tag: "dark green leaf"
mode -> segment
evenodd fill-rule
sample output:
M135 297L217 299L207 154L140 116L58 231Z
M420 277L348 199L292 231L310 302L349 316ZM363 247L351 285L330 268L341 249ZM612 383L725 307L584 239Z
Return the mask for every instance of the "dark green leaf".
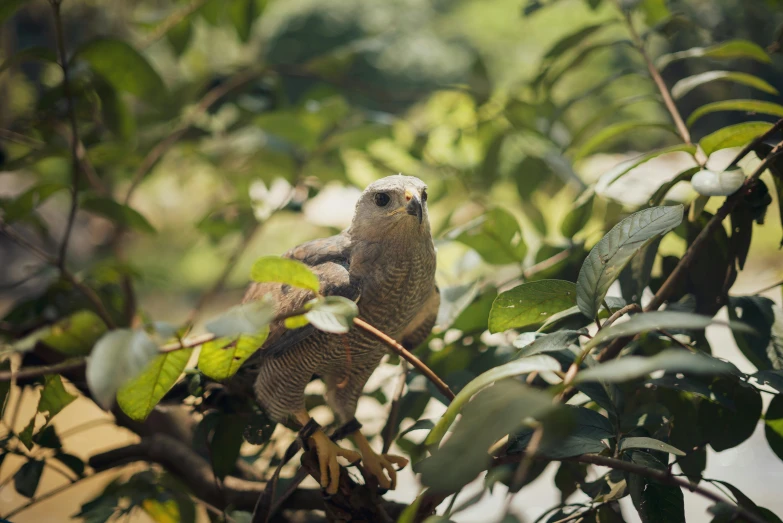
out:
M35 427L37 415L35 413L27 425L25 427L18 435L19 440L23 443L28 450L32 450L34 442L33 441L33 434Z
M583 407L566 405L564 409L567 414L562 416L560 426L553 427L553 423L545 420L544 433L537 453L550 459L562 459L590 453L599 453L607 449L608 445L602 441L616 436L614 428L608 419L599 413ZM526 429L512 437L508 448L509 453L521 452L526 449L533 434L533 429ZM564 434L557 434L565 430Z
M754 43L746 40L733 40L704 48L700 47L696 47L683 51L661 56L657 62L658 68L662 69L672 62L680 59L699 57L706 57L716 59L724 59L747 58L766 63L770 62L770 58L764 50Z
M514 328L521 328L540 325L553 314L560 312L576 304L576 286L571 282L559 280L540 280L535 282L525 283L498 295L494 302L490 313L488 326L491 333L500 332Z
M210 458L213 470L218 477L223 478L232 473L235 468L243 440L243 432L245 427L245 423L240 415L234 414L229 415L221 415L215 425L213 434L210 441Z
M273 256L259 258L254 264L251 270L251 279L257 282L273 282L285 284L300 288L307 289L317 293L320 291L320 283L317 276L303 263L295 260Z
M53 425L46 425L33 438L34 443L42 447L56 449L62 448L62 443Z
M686 453L668 444L653 438L645 437L627 437L620 440L619 445L620 452L631 449L647 449L665 452L678 456L684 456Z
M637 212L627 217L619 223L594 246L581 268L577 282L577 303L581 311L589 318L595 317L610 286L633 256L652 239L665 234L677 226L682 220L683 207L679 205L667 207L655 207Z
M703 151L708 156L718 150L734 147L741 147L747 144L757 137L765 133L771 128L772 124L765 122L746 122L725 127L706 136L700 140L699 144Z
M783 369L783 310L768 298L760 296L747 296L735 297L731 296L729 300L729 317L747 324L752 328L754 332L743 332L737 331L733 333L738 346L751 363L761 370Z
M45 376L45 383L42 391L37 411L46 415L47 422L51 419L64 408L77 398L66 391L62 383L60 376L55 374Z
M600 330L585 346L586 350L592 348L606 341L639 333L664 329L702 330L713 324L727 326L734 330L745 332L752 332L751 328L740 322L723 322L707 316L685 312L668 311L656 311L633 315L628 321L615 324Z
M695 110L688 118L686 124L690 126L704 115L721 111L739 111L751 114L766 114L779 117L783 117L783 106L770 102L747 99L745 100L725 100L706 104Z
M573 238L577 233L583 229L589 220L592 214L593 203L595 196L595 191L591 188L583 192L575 202L573 207L566 216L561 224L561 234L566 238Z
M465 406L462 417L451 436L442 447L433 451L433 456L417 464L417 472L421 472L421 482L439 492L454 492L469 482L490 464L491 458L487 452L488 448L497 440L520 426L525 417L538 417L552 409L553 405L550 396L512 380L504 380L481 392Z
M756 389L728 379L721 379L714 382L711 387L716 395L723 395L730 399L736 406L736 410L729 409L712 402L701 402L699 406L698 417L699 426L702 434L715 451L721 451L735 447L749 438L754 431L761 415L762 403L760 395Z
M118 90L129 92L150 103L159 104L166 100L166 88L161 78L148 61L129 44L120 40L109 38L100 38L87 43L75 52L75 57L87 61L93 70L98 73Z
M117 402L121 409L132 419L138 421L144 421L158 403L177 381L188 362L193 349L187 348L159 355L149 363L144 371L121 387L117 393Z
M527 249L522 237L521 229L515 217L499 207L488 211L483 215L451 233L449 237L472 248L487 262L493 264L502 264L521 263L524 259Z
M531 343L519 346L515 340L514 345L521 348L518 357L526 357L541 353L564 350L567 349L578 340L581 332L573 330L562 330L541 336L536 339Z
M667 349L652 357L628 356L606 362L594 367L583 370L577 374L576 382L596 381L617 382L623 382L645 376L657 370L664 370L670 372L677 372L709 375L732 374L740 374L734 365L701 353L694 353L679 349Z
M777 370L773 371L770 370L766 371L759 371L751 376L756 379L760 385L768 386L778 391L778 393L783 393L783 371Z
M635 303L640 304L644 289L648 286L659 246L662 238L660 237L655 239L644 247L634 256L629 264L622 271L619 278L623 298L629 303Z
M56 452L53 457L62 463L75 473L76 475L80 477L84 475L85 465L81 458L71 454L62 452Z
M79 206L84 210L102 216L119 225L147 233L154 233L155 229L142 215L130 207L119 203L109 198L97 197L90 197L83 200Z
M19 64L30 61L37 61L53 63L57 63L57 58L55 54L51 49L42 47L31 47L19 51L4 61L0 66L0 75L6 70ZM2 14L4 8L0 7L0 24L2 24ZM15 0L6 0L12 3Z
M628 485L633 503L643 523L685 523L684 504L684 497L680 487L661 484L657 481L634 474L629 474ZM654 460L654 456L646 455L645 459ZM647 454L642 452L636 452L634 456ZM661 464L664 469L665 464Z
M243 335L232 341L221 339L211 341L202 345L198 363L199 370L208 377L217 380L224 380L234 375L248 358L262 346L268 335L270 329L266 328L258 336Z
M2 4L0 4L0 26L9 18L29 0L4 0Z
M683 96L699 86L718 80L723 80L746 85L771 94L778 95L778 90L764 80L753 75L745 73L733 71L709 71L703 73L684 78L680 80L672 87L671 93L675 100L683 97Z
M546 53L543 58L546 61L553 61L564 53L573 48L590 36L601 29L612 25L612 21L586 26L566 35L557 41Z
M400 438L406 434L418 430L430 430L434 428L435 424L432 420L428 419L419 419L412 425L403 431L399 433L398 438Z
M187 48L190 42L193 31L191 17L185 17L169 29L166 33L166 38L171 45L176 55L181 56Z
M27 216L54 194L59 191L66 188L66 186L58 183L40 183L33 186L9 201L0 205L3 211L3 218L8 223L12 223Z
M772 398L764 417L765 427L765 433L767 441L770 447L781 460L783 460L783 395L777 395Z
M249 40L253 23L257 17L256 8L257 4L256 0L233 0L229 3L228 10L230 19L236 30L240 40L245 43Z
M44 467L44 462L36 459L31 459L24 464L14 475L14 485L17 492L24 497L31 498L35 495Z

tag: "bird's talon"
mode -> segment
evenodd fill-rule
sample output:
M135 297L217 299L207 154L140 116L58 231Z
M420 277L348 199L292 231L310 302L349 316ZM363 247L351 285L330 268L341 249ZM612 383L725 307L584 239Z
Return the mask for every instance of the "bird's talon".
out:
M357 452L341 448L327 437L322 431L318 430L311 435L311 440L315 446L318 457L321 476L320 484L329 496L336 494L339 486L340 466L337 460L338 457L343 457L350 461L355 461L361 457Z

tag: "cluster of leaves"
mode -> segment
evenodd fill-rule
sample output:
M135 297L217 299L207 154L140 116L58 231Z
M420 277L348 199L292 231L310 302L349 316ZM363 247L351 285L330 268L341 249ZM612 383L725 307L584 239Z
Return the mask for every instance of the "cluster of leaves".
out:
M163 78L141 46L118 38L90 38L69 53L71 100L60 80L40 93L33 112L14 122L24 140L4 145L4 169L36 173L38 183L2 203L2 226L29 230L47 244L50 234L40 209L72 188L82 213L107 219L118 233L104 246L115 247L126 230L138 246L157 229L131 205L133 189L160 164L175 142L218 171L232 189L230 201L217 200L189 227L216 245L249 236L274 214L296 212L331 179L362 185L380 176L401 171L427 179L439 245L460 255L466 273L441 283L442 307L437 330L416 354L458 394L451 403L422 376L411 372L389 428L399 447L411 457L429 494L453 494L486 470L485 490L440 519L470 507L501 482L516 492L540 474L550 461L561 461L555 482L563 501L541 517L553 522L578 513L587 521L622 521L615 502L629 494L643 521L684 521L681 487L616 469L591 482L580 456L598 454L664 472L676 464L691 482L712 482L728 489L738 505L772 522L781 521L728 483L703 478L708 448L720 452L745 442L762 418L769 447L783 460L783 310L766 297L728 295L738 271L744 267L756 223L761 225L771 200L766 183L737 168L704 168L714 152L744 146L773 127L763 116L783 116L783 106L767 100L735 99L704 103L682 122L688 132L720 111L754 113L754 120L712 129L697 142L668 120L658 86L645 75L695 60L721 67L676 79L670 92L674 104L721 81L777 96L775 87L760 77L728 69L724 63L771 62L768 54L753 42L738 40L672 51L647 64L644 45L666 36L679 17L659 1L621 2L621 10L590 0L589 7L606 14L605 20L567 34L544 53L536 78L515 90L494 89L480 59L465 80L466 89L424 90L412 103L386 100L380 87L391 79L378 69L369 89L353 80L370 62L352 29L286 63L285 44L326 17L316 9L265 42L264 64L240 63L239 72L172 84ZM130 419L143 421L163 399L187 403L202 415L193 436L193 450L210 462L219 478L236 473L237 459L255 461L272 445L274 424L245 401L216 394L206 384L232 378L268 336L275 305L263 300L234 307L206 324L208 335L188 338L188 329L152 319L138 309L129 287L144 285L146 260L102 253L78 274L114 322L109 326L95 302L54 268L33 274L51 281L42 294L16 305L2 321L10 352L23 353L25 366L52 352L62 359L88 357L84 393L106 409L115 403ZM86 471L82 460L66 452L50 420L74 399L56 373L17 384L41 389L38 409L23 431L3 437L2 449L28 459L13 475L18 493L33 498L44 467L65 465L77 481ZM179 482L147 472L110 484L79 516L99 522L140 507L157 520L188 520L194 508ZM319 279L300 262L265 256L252 265L251 280L284 283L314 293L303 314L285 319L288 328L314 327L332 333L346 332L358 311L352 301L320 294ZM187 53L199 24L233 30L241 46L250 47L266 1L211 1L196 3L152 29L177 57ZM640 312L650 293L658 293L682 259L682 250L659 250L665 236L689 247L714 217L704 209L741 188L741 198L730 214L731 229L719 227L705 240L668 294L666 310ZM648 161L687 154L689 165L661 180L641 205L613 201L607 189ZM757 372L749 374L714 356L703 332L723 305L728 308L734 340ZM587 186L579 174L598 151L643 144L649 150L605 173L597 184ZM68 184L71 144L62 130L71 103L79 126L79 187ZM55 52L33 46L5 59L0 75L32 60L57 68ZM573 93L573 78L598 69L604 74L593 86ZM779 202L783 201L783 166L772 158L769 167ZM575 202L555 227L547 199ZM257 175L270 185L261 202L251 199L249 178ZM431 400L449 405L441 419L421 419ZM653 104L661 118L639 120L631 110L641 104ZM616 360L603 360L600 351L621 339L627 344ZM696 192L683 203L668 200L675 185ZM737 516L733 509L719 504L713 508L717 522ZM164 261L192 238L185 233L160 256ZM492 459L486 451L507 436L503 459ZM286 178L284 197L273 196L272 180ZM254 456L239 456L243 443L262 446ZM637 37L635 16L642 16L650 31ZM532 17L548 2L534 1L524 11ZM8 383L0 383L1 414L5 411ZM380 390L366 393L384 405L390 400ZM771 148L762 142L752 154L766 158ZM774 395L763 415L760 391ZM0 10L0 23L24 2ZM252 154L236 149L241 140L252 141ZM600 69L592 66L608 56L617 63ZM578 490L590 501L567 503ZM620 310L632 313L625 322L613 316ZM606 295L618 281L621 297ZM567 405L553 400L573 394ZM187 368L197 349L197 366ZM634 94L621 95L624 82Z

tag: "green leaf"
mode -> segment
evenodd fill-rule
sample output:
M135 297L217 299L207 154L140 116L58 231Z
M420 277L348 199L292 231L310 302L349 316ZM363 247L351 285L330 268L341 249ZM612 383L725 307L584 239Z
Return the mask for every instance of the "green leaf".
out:
M670 330L676 329L695 330L702 330L711 325L722 325L741 332L754 332L751 328L743 323L734 321L725 322L703 315L685 312L673 311L653 311L634 315L626 321L612 325L597 332L594 337L585 344L585 350L589 350L606 341L614 339L633 335L644 332L655 331L663 329Z
M704 73L687 77L680 80L672 87L671 92L674 99L679 99L694 89L702 85L718 80L724 80L749 86L768 93L776 95L779 94L777 89L762 79L746 73L731 71L709 71Z
M553 314L560 312L576 304L576 285L571 282L560 280L540 280L535 282L525 283L498 295L493 304L490 313L488 327L491 333L501 332L515 328L521 328L540 325Z
M59 449L62 447L62 443L53 425L46 425L34 436L33 441L38 445L42 447L54 449Z
M733 364L719 360L703 353L694 353L679 349L667 349L652 357L628 356L607 362L579 372L574 382L579 383L591 381L618 382L623 382L642 377L659 370L712 376L724 374L731 374L738 375L739 371Z
M783 161L781 161L781 157L777 156L777 157L772 158L768 164L768 169L773 179L778 202L779 217L782 225L783 225ZM769 155L773 149L772 145L762 143L757 146L755 151L760 159L765 160ZM780 243L780 246L783 246L783 238Z
M237 32L240 42L247 43L250 37L253 24L257 17L258 13L256 12L257 4L257 0L234 0L229 3L228 10L229 17Z
M139 375L154 358L159 354L157 346L143 330L118 329L107 333L97 342L87 362L86 375L87 383L95 401L105 409L109 409L113 403L117 390L131 379Z
M620 440L619 445L619 451L622 452L631 449L647 449L669 453L678 456L684 456L687 454L673 446L653 438L645 437L627 437Z
M773 388L783 395L783 371L777 370L768 370L766 371L760 371L750 375L761 385Z
M783 461L783 395L777 395L772 398L764 417L765 427L765 436L770 447L779 458Z
M560 232L563 236L570 239L583 229L588 222L592 214L593 204L595 197L595 192L593 188L584 191L574 203L573 207L566 216L561 224Z
M680 205L667 207L656 207L639 211L627 217L620 222L594 246L581 268L577 282L577 303L583 314L590 318L594 318L610 286L633 256L650 241L658 236L662 236L680 224L682 220L683 207Z
M88 197L80 203L81 209L104 217L116 224L147 233L152 233L156 232L154 228L142 215L130 207L119 203L109 198L97 197Z
M221 479L230 474L234 471L243 441L243 434L245 423L241 415L235 414L221 414L215 424L214 431L210 440L210 460L215 474Z
M740 99L736 100L725 100L706 104L700 107L691 113L686 122L689 127L695 122L703 116L711 113L723 111L739 111L751 114L766 114L779 117L783 117L783 106L771 102L767 102L749 99Z
M62 383L60 376L56 375L46 375L38 407L38 412L45 414L47 422L49 421L64 408L77 398L66 391Z
M26 217L55 193L67 187L65 185L56 183L39 183L31 187L19 195L7 202L0 204L3 211L3 218L9 224Z
M520 263L524 260L527 249L523 239L520 227L515 217L508 212L500 208L495 208L488 211L483 215L452 232L448 237L473 248L487 263L500 265L504 264Z
M681 172L669 181L659 186L659 187L651 197L648 205L652 207L661 205L669 191L678 183L682 181L689 181L693 175L700 170L700 166L695 166Z
M311 325L324 332L342 334L349 331L355 317L358 316L358 308L355 302L347 298L340 296L327 296L323 298L314 300L312 303L312 308L304 315Z
M594 152L607 142L620 137L627 136L631 131L635 131L639 129L650 129L655 128L668 131L676 135L676 130L667 124L652 122L628 121L610 124L594 134L576 150L573 156L573 161L575 162L589 155Z
M738 505L760 516L769 523L779 523L782 521L777 516L766 509L759 507L741 491L733 485L725 481L708 479L709 482L716 485L720 485L728 489L732 494L736 500ZM727 511L727 519L720 520L721 522L726 521L745 521L741 516L737 517L736 511L733 507L729 507ZM716 516L712 523L718 523ZM712 511L712 508L707 510Z
M769 122L746 122L725 127L706 136L700 140L699 145L707 156L709 156L716 151L727 148L744 146L750 142L755 138L767 132L772 126Z
M760 296L746 296L738 297L730 296L728 305L729 317L733 320L740 320L752 328L753 332L734 332L734 338L738 346L748 360L760 370L783 369L783 310L768 298Z
M442 439L462 408L476 393L495 382L507 378L536 371L560 371L560 365L555 359L544 355L537 355L526 358L519 359L491 369L478 376L466 385L454 398L441 418L426 438L425 442L427 446L437 445Z
M40 338L41 342L62 354L69 356L83 356L89 354L97 340L106 333L106 325L98 315L88 310L80 310L57 322L49 328L48 332Z
M664 55L658 59L656 65L661 70L674 61L688 58L705 57L717 59L749 58L760 62L769 63L771 60L765 51L755 43L745 40L733 40L704 48L702 47L696 47L686 50Z
M242 363L261 347L268 337L269 331L268 327L262 330L258 335L252 336L243 335L232 341L220 339L205 343L201 348L198 363L199 370L208 377L217 380L223 380L229 378L237 372Z
M409 433L414 431L421 430L430 430L435 427L435 422L430 419L419 419L412 425L403 431L398 434L397 438L400 438Z
M677 152L686 152L692 155L696 153L696 146L689 144L680 144L656 150L645 154L621 164L611 171L611 174L607 174L602 177L602 182L606 178L606 186L610 185L632 170L649 161L662 155Z
M166 38L171 45L176 56L179 57L185 52L191 39L193 31L193 25L190 17L185 17L169 29L166 33Z
M206 323L207 330L219 337L232 337L244 334L253 336L267 328L275 316L275 305L271 300L261 299L232 307L228 311Z
M31 47L22 50L16 53L0 64L0 76L6 70L19 64L26 62L34 61L47 62L57 64L57 58L55 54L51 49L43 47Z
M317 294L320 290L320 283L317 276L304 264L298 261L290 259L271 256L260 258L255 262L251 270L251 279L257 282L273 282L285 284L300 288L311 290Z
M29 0L4 0L0 6L0 26L9 18Z
M592 453L599 453L609 448L604 440L616 437L616 432L610 421L606 417L595 411L579 406L564 405L565 415L552 417L561 419L544 419L544 433L537 453L545 457L553 459L562 459ZM533 429L528 428L511 437L507 453L525 452L534 433ZM550 436L551 432L562 432L563 428L567 430L567 434L556 434ZM553 421L559 425L553 425Z
M193 348L187 348L159 355L153 360L141 374L129 381L117 391L117 402L121 409L132 419L138 421L144 421L158 403L177 381L185 367L192 353Z
M160 76L145 58L129 44L120 40L109 38L101 38L89 42L76 51L75 58L87 61L93 70L102 76L118 90L128 92L135 95L149 103L158 104L163 103L166 98L166 88Z
M698 425L701 433L713 449L718 452L735 447L749 438L755 430L762 412L762 402L759 392L753 387L727 379L718 379L710 386L715 395L725 397L735 405L735 409L727 408L717 403L703 401L699 404L698 415Z
M566 35L557 41L546 53L543 58L544 61L553 61L566 52L579 44L593 34L601 29L612 25L612 21L608 21L584 27Z
M17 492L24 497L31 498L35 495L44 467L44 462L36 459L31 459L24 464L14 475L14 485Z
M34 414L27 425L25 427L18 435L19 440L23 443L28 450L32 450L34 445L33 438L33 434L35 427L36 422L37 414Z
M673 523L685 523L684 504L684 497L680 487L663 484L651 479L634 474L629 474L628 485L633 504L640 516L642 523L658 523L662 522ZM650 455L646 455L645 460L658 460ZM645 454L641 452L633 454ZM661 464L665 469L665 464Z
M518 354L519 357L526 357L541 353L558 351L567 349L579 339L580 331L572 330L560 330L537 338L531 343L521 346L517 343L519 338L514 342L514 346L522 349Z
M490 446L500 438L519 427L526 417L539 417L555 408L549 395L535 390L515 381L507 380L498 383L476 395L465 407L461 420L457 423L451 436L443 446L433 451L432 457L420 462L415 469L421 473L421 482L439 492L454 492L475 478L479 473L487 468L492 458L487 452Z
M53 457L74 472L77 476L81 477L84 475L85 465L84 461L80 458L76 456L71 454L57 451Z

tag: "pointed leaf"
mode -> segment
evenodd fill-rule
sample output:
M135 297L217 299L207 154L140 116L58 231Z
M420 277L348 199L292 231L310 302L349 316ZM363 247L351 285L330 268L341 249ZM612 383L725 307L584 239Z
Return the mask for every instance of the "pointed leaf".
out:
M737 408L733 409L727 408L718 403L702 401L699 405L698 412L698 428L705 440L717 452L738 446L753 434L758 424L762 411L762 402L760 394L756 389L743 383L728 379L718 379L711 384L711 388L716 396L723 396L732 402Z
M650 152L628 161L622 163L618 166L609 174L602 176L601 183L607 187L634 169L647 162L660 156L677 152L686 152L692 155L696 154L696 146L689 144L679 144L673 146L667 147Z
M166 88L161 78L145 57L140 54L129 44L120 40L109 38L100 38L87 43L76 51L75 57L87 61L93 70L101 75L118 90L129 92L150 103L158 104L164 101L166 96Z
M40 183L31 187L22 193L7 202L0 204L0 207L3 211L3 218L6 223L12 223L27 216L48 199L57 192L67 187L65 185L56 183Z
M204 344L199 355L198 366L202 373L215 380L224 380L234 375L246 360L263 345L269 333L269 328L265 327L258 335L252 336L242 335L238 339L231 341L224 339L215 340Z
M661 56L657 62L658 69L662 69L672 62L686 58L705 57L717 59L749 58L760 62L769 63L771 60L765 51L755 43L745 40L734 40L707 47L695 47L690 49Z
M694 89L702 85L718 80L723 80L746 85L771 94L778 95L778 91L771 85L762 79L746 73L731 71L709 71L703 73L684 78L679 81L672 87L671 92L674 99L679 99Z
M706 136L700 140L699 145L708 157L717 150L734 147L741 147L747 144L757 137L768 131L773 126L769 122L746 122L725 127Z
M673 446L653 438L645 437L627 437L620 440L619 445L620 452L631 449L647 449L669 453L678 456L686 456L685 452L678 449Z
M576 285L571 282L560 280L540 280L535 282L525 283L498 295L493 304L490 313L488 325L490 332L494 333L516 328L521 328L540 325L552 315L576 305Z
M730 318L744 322L752 328L753 332L745 332L737 331L733 333L738 346L748 360L760 370L783 369L783 310L768 298L760 296L748 296L736 297L730 296L728 305Z
M516 360L494 368L480 375L467 384L456 396L449 405L446 411L427 437L425 442L428 446L437 445L442 439L462 408L476 393L495 382L507 378L536 371L560 371L560 365L555 359L544 355L538 355Z
M80 477L84 475L85 465L84 461L80 458L74 455L68 453L60 452L56 452L53 457L59 461L71 470L78 476Z
M109 198L97 197L90 197L83 200L79 206L84 210L102 216L119 225L147 233L156 233L155 229L140 213L128 206L119 203Z
M686 122L689 127L695 122L703 116L712 113L722 111L739 111L751 114L765 114L779 117L783 117L783 106L770 102L746 99L747 100L725 100L706 104L700 107L691 113Z
M44 462L36 459L31 459L24 464L14 475L14 485L16 490L19 494L28 498L32 498L37 490L44 467Z
M592 187L582 193L574 203L574 207L568 213L561 224L560 232L566 238L570 239L585 227L592 214L593 202L595 198L595 192Z
M80 310L60 320L50 327L48 332L39 339L42 343L62 354L69 356L83 356L89 354L98 339L105 334L107 329L105 324L101 318L93 312L88 310Z
M668 131L676 135L676 131L670 125L653 122L630 121L612 124L605 127L593 135L583 144L576 150L573 156L573 161L575 162L589 155L594 152L607 142L642 128L654 128Z
M517 344L517 340L515 340L514 345L522 349L518 354L519 357L526 357L541 353L566 350L579 339L580 331L572 330L560 330L537 338L532 343L526 344L521 347Z
M292 286L311 290L317 294L320 290L320 283L317 276L304 264L296 260L271 256L260 258L255 262L251 270L251 278L257 282L273 282L291 285Z
M605 440L616 437L616 432L610 421L603 415L595 411L579 406L565 405L564 409L566 414L563 414L568 432L564 437L548 437L547 430L548 420L544 420L544 437L541 442L537 453L545 457L553 459L563 459L590 453L599 453L609 448ZM534 432L530 427L512 436L509 441L508 453L522 452L526 450Z
M633 256L652 239L665 234L676 227L682 220L683 207L680 205L667 207L656 207L636 212L620 222L594 246L581 268L577 282L577 303L581 311L590 318L594 318L610 286Z
M578 373L575 381L579 383L591 381L618 382L623 382L642 377L659 370L712 376L724 374L740 375L734 364L722 361L705 354L688 352L684 350L672 349L667 349L652 357L628 356L601 364Z
M127 382L117 393L117 402L121 409L133 420L142 421L149 415L157 404L176 382L184 369L192 353L193 348L187 348L159 355L153 360L141 374Z
M681 488L677 486L666 485L651 479L634 474L630 474L628 481L628 486L634 506L637 510L642 523L657 523L661 522L674 523L685 523L684 498ZM645 459L655 459L652 455L647 455ZM661 464L664 469L666 464ZM634 454L645 454L641 452Z
M38 412L45 414L47 422L50 420L64 408L77 398L66 391L62 383L60 376L55 374L45 376L44 388L42 390L38 408Z
M502 264L521 263L524 259L527 249L522 237L521 229L515 217L508 212L500 208L495 208L488 211L483 215L451 233L449 237L472 248L487 262L491 264Z
M765 427L765 436L770 447L779 458L783 461L783 395L777 395L772 398L764 417Z

